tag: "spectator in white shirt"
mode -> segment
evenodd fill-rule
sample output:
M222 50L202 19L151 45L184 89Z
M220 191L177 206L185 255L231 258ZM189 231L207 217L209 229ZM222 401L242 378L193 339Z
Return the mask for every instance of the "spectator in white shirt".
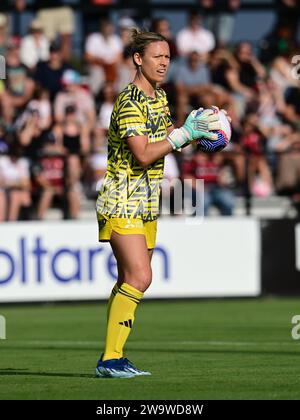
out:
M21 148L17 143L13 143L11 147L9 156L0 156L0 202L2 196L2 204L6 204L4 200L4 190L8 198L8 212L7 219L10 221L14 221L18 220L21 207L27 207L31 205L30 188L30 182L29 163L26 158L21 157ZM6 210L0 212L0 219L4 220L6 215Z
M89 66L89 78L90 88L95 96L99 93L105 82L115 83L117 75L117 65L121 62L123 47L120 37L114 32L115 30L114 25L109 21L105 20L101 22L100 33L94 33L88 36L85 47L85 58Z
M25 65L31 70L35 69L38 61L47 61L49 57L49 42L43 33L42 26L40 22L35 18L31 23L29 29L29 34L24 37L21 42L20 49L21 62Z
M202 25L202 18L198 13L192 12L189 18L189 25L178 32L176 41L178 50L180 55L185 56L191 52L195 51L201 54L209 52L214 49L215 45L215 40L212 32L206 29Z

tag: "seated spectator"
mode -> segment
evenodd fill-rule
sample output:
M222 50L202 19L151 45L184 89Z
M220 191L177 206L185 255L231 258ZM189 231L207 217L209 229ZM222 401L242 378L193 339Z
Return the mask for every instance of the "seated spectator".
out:
M102 20L100 27L100 32L89 35L86 41L85 48L85 58L88 64L89 76L89 82L90 88L93 94L96 95L100 92L105 82L109 82L113 83L116 81L117 73L117 67L122 59L123 46L120 37L114 32L115 30L114 26L109 20Z
M86 187L86 194L89 199L96 199L104 178L107 168L107 152L106 148L100 148L99 145L97 150L96 145L92 152L87 161L87 164L85 170L85 175L84 179Z
M115 89L117 93L121 92L133 79L136 71L136 68L133 62L130 47L128 47L123 49L122 59L119 65L118 65L116 82L114 83Z
M43 34L42 26L40 22L36 19L31 21L29 28L29 34L22 38L20 48L20 52L21 62L29 69L33 71L39 61L47 61L49 57L49 43L47 39Z
M19 120L20 124L16 126L17 134L19 143L23 148L23 154L28 158L31 163L35 161L39 156L44 143L45 134L47 134L47 130L44 130L40 127L42 126L39 112L36 108L26 112L26 117L22 122L22 118Z
M70 106L75 106L78 123L85 125L89 132L93 129L96 120L95 113L95 106L93 96L85 89L81 88L81 77L76 71L69 69L63 73L61 81L64 91L57 94L54 104L54 111L55 121L58 123L62 123L66 114L66 108Z
M177 95L177 102L176 106L177 110L177 125L183 125L187 113L189 112L188 105L191 104L193 108L199 108L199 97L210 82L210 72L206 63L206 59L205 55L200 56L200 54L195 51L188 54L185 58L184 62L179 66L175 80Z
M256 59L252 53L251 45L248 43L241 43L237 48L237 52L234 57L230 52L223 48L216 49L212 54L211 59L211 71L213 83L223 86L231 95L234 102L234 108L233 117L236 123L235 116L242 119L246 111L247 104L254 100L256 97L256 82L259 77L264 77L266 73L263 67Z
M266 71L264 67L256 57L253 52L252 45L248 42L242 42L237 45L235 52L235 57L239 66L239 80L241 84L247 87L255 92L257 89L257 79L264 79L266 76Z
M179 54L182 56L185 56L189 53L195 51L201 54L210 52L215 46L215 40L213 34L208 30L203 27L202 22L202 17L198 13L192 12L189 17L189 21L188 26L182 29L178 32L176 42Z
M38 62L35 73L34 78L39 85L44 89L48 91L50 95L50 101L52 102L59 91L63 89L61 82L62 77L65 70L70 69L70 66L64 62L62 57L60 44L55 42L50 45L50 51L49 60L45 62Z
M293 67L292 60L292 56L296 55L297 51L291 49L287 53L278 55L272 62L270 66L270 77L282 91L283 95L287 88L292 87L300 87L299 79L295 78L292 71Z
M273 181L270 169L265 156L266 145L265 145L269 131L259 124L258 115L253 113L247 115L244 120L242 126L242 133L240 143L243 149L248 155L248 178L249 188L253 195L261 197L266 197L270 195L273 190Z
M56 142L59 146L63 146L66 154L67 171L66 184L71 218L76 218L79 216L80 206L80 196L81 188L80 179L82 174L81 155L85 156L90 150L89 130L85 123L78 118L78 113L75 105L70 105L65 108L65 113L62 121L54 127L54 131Z
M33 94L34 88L34 81L29 77L27 68L21 63L19 45L17 39L12 38L7 46L6 63L6 71L5 90L1 93L0 98L3 117L6 124L12 124L14 118L25 106Z
M300 215L300 136L298 130L292 130L285 135L276 147L276 151L280 153L278 160L276 179L276 189L278 194L290 196L295 209L296 207L298 218Z
M30 177L29 164L26 158L21 157L22 155L22 151L19 144L15 142L11 145L8 156L0 156L0 200L5 207L0 212L0 219L4 220L6 217L6 204L7 206L7 220L12 221L17 221L19 218L21 207L29 207L31 203L30 190ZM7 196L7 203L4 197L4 191Z
M176 215L181 214L182 210L181 200L181 196L178 192L181 187L179 167L174 153L171 153L165 156L164 169L164 178L162 182L161 191L161 214L166 215ZM177 200L180 201L180 202L175 201Z
M225 160L224 154L220 153L216 154L205 154L196 149L191 159L184 160L182 167L182 176L184 180L188 180L191 182L193 207L203 206L204 210L204 215L208 215L209 210L211 206L216 206L222 215L229 216L233 214L234 206L234 194L226 185L224 174ZM197 185L196 180L204 180L204 197L201 196L201 190L200 192L201 202L197 202Z
M47 39L43 34L42 27L41 23L36 19L31 21L29 28L29 34L22 38L20 48L20 52L21 62L25 65L32 71L35 70L36 65L40 61L47 61L49 57L49 43Z
M39 158L35 162L32 167L33 181L33 195L37 203L37 207L36 211L38 220L43 220L54 199L57 197L64 203L65 183L64 185L65 167L65 161L64 150L61 146L57 145L53 133L49 132L47 137L44 142Z
M27 105L25 110L16 121L15 124L16 127L22 127L30 117L33 113L37 113L39 117L39 126L41 130L46 130L50 128L52 121L52 114L51 105L48 92L36 85L34 93L32 98Z

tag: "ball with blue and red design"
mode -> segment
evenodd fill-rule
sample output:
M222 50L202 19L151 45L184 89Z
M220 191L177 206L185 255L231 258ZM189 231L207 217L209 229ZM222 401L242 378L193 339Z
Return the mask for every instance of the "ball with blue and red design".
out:
M213 106L211 108L214 112L218 114L218 123L215 130L213 128L212 133L217 134L217 140L212 140L208 138L202 137L196 140L198 147L202 152L207 153L213 153L218 152L222 150L226 147L229 142L231 138L231 123L230 125L231 120L226 111L225 110L221 110L217 107ZM197 112L199 113L199 116L204 110L200 108Z

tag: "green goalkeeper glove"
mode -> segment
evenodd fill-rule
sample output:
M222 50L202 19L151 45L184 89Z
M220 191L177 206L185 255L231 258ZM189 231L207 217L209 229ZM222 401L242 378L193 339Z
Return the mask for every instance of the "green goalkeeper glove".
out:
M181 128L175 129L168 135L167 139L172 146L173 150L178 150L184 145L202 137L212 140L218 139L217 134L211 132L211 130L217 130L221 128L219 120L218 113L216 113L211 109L207 109L203 111L203 108L199 108L198 110L193 110L189 115L186 120L184 124Z

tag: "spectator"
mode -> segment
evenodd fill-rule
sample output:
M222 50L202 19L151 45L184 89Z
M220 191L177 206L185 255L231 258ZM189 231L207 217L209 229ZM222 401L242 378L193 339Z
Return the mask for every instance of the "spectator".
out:
M5 89L1 94L0 98L1 102L3 116L6 124L12 124L14 118L25 106L31 97L34 89L34 82L29 76L26 67L20 62L20 57L19 42L13 37L7 47L8 48L6 58L6 72Z
M60 46L57 42L50 44L50 53L49 60L45 62L40 62L37 64L36 71L34 77L36 82L40 84L42 88L46 89L50 95L50 101L52 102L55 98L58 92L62 90L61 80L63 74L65 70L70 69L70 66L63 61L62 55L60 51Z
M27 159L21 157L22 151L18 143L14 142L11 146L8 156L0 156L0 186L2 191L0 193L0 200L4 206L4 208L0 213L0 219L4 220L6 211L5 206L7 204L7 219L10 221L14 221L18 220L20 213L21 207L29 207L31 203L30 192L30 178L29 165ZM3 189L7 195L7 203L5 203L5 197L3 200Z
M299 131L289 131L276 146L276 151L280 152L278 163L276 178L276 189L279 194L291 197L292 202L297 211L297 216L300 217L300 140Z
M264 79L266 76L266 71L264 67L256 57L253 52L252 45L248 42L242 42L237 45L235 53L236 59L239 66L239 80L242 85L250 89L254 92L257 91L257 79Z
M277 85L280 90L282 95L284 95L286 91L289 87L300 87L300 83L299 79L295 78L292 71L293 67L292 62L292 57L298 52L292 49L290 49L285 53L279 55L271 62L270 67L270 77L275 84Z
M85 47L85 58L88 64L89 74L89 80L90 88L95 96L99 93L105 82L110 82L114 83L116 81L117 71L117 67L122 59L123 46L120 37L114 33L114 26L109 20L102 20L100 27L100 33L94 33L88 36Z
M39 157L34 164L32 168L33 178L33 195L37 204L37 220L43 220L54 199L57 197L63 202L64 198L65 188L64 184L65 166L64 149L58 145L52 132L49 132L47 137L46 137Z
M201 54L210 52L215 46L215 40L213 34L202 26L202 18L199 14L192 12L189 18L189 22L188 26L179 31L177 35L177 47L180 55L185 56L189 53L195 51Z
M192 190L192 196L193 206L204 206L204 215L208 215L208 212L211 206L216 206L222 215L229 216L233 214L234 206L234 194L225 184L224 169L225 161L224 154L204 154L198 150L196 150L191 159L185 160L182 167L182 176L184 180L188 180L191 182ZM204 202L198 203L196 199L198 186L195 180L204 180Z
M242 135L240 141L244 151L248 154L249 163L248 168L248 176L249 188L253 195L263 197L269 196L273 190L273 182L271 172L266 159L265 155L267 136L269 131L259 124L258 116L254 113L246 115L242 127Z
M169 45L170 49L170 53L173 60L178 57L178 52L176 42L171 31L170 24L167 18L161 17L157 18L154 18L152 22L152 29L153 31L162 35L168 40Z
M201 0L200 3L204 10L207 17L207 26L213 33L219 46L225 46L229 44L232 38L233 31L234 27L235 15L240 6L240 0Z
M35 93L33 99L31 99L27 105L25 110L15 122L14 128L19 129L25 126L27 122L31 117L34 114L38 116L38 124L39 128L42 132L45 130L49 129L52 123L52 114L51 105L48 97L48 93L36 87Z
M43 35L41 23L36 19L31 22L29 29L29 34L24 37L21 41L20 54L21 58L21 62L25 65L32 71L34 70L39 60L40 61L47 61L49 57L49 43L46 37Z
M80 178L82 174L82 169L80 155L84 156L90 151L89 130L85 123L78 118L78 113L75 105L70 105L65 108L64 116L60 124L58 124L54 127L54 131L57 143L59 145L64 147L67 158L67 177L66 184L71 218L76 218L79 216L80 206L80 195L81 189Z
M122 60L118 67L117 74L117 78L115 84L115 89L117 93L121 92L133 79L136 69L134 64L132 58L130 47L127 47L123 49Z
M188 105L191 104L193 108L198 108L200 105L199 98L201 94L207 87L210 82L210 72L206 62L206 58L205 55L200 56L200 54L195 51L188 54L178 68L177 75L175 81L177 96L177 102L176 106L177 110L177 124L180 125L184 123L184 120L189 109Z
M34 109L28 111L26 117L20 126L17 126L17 134L19 142L23 147L23 154L30 160L31 164L37 160L40 154L44 141L44 133L45 133L41 127L40 115L38 110Z
M291 47L296 48L298 43L297 38L300 14L300 4L298 0L274 0L275 5L276 17L273 27L266 37L260 41L260 58L263 63L267 65L279 55L286 54Z
M131 18L127 16L122 16L124 17L121 17L118 23L120 34L120 39L122 43L123 50L130 45L131 41L131 29L137 26L134 20Z
M178 192L177 188L181 188L180 181L180 172L178 164L174 153L169 153L171 154L166 155L164 165L164 180L163 178L161 193L162 193L161 210L162 214L168 215L181 214L182 208L176 200L180 198Z
M86 89L81 88L81 77L76 71L69 69L63 73L61 81L64 91L57 94L54 104L54 111L55 121L58 123L62 123L66 114L66 110L68 106L74 106L76 110L76 116L78 123L85 125L88 131L91 132L95 124L96 117L95 114L95 106L93 97Z
M43 6L38 12L37 16L41 24L46 37L48 38L49 42L54 42L58 35L59 35L61 43L61 53L64 61L68 62L70 60L72 51L72 36L75 30L74 19L74 14L71 8L66 6L64 1L60 0L43 0L42 5Z

